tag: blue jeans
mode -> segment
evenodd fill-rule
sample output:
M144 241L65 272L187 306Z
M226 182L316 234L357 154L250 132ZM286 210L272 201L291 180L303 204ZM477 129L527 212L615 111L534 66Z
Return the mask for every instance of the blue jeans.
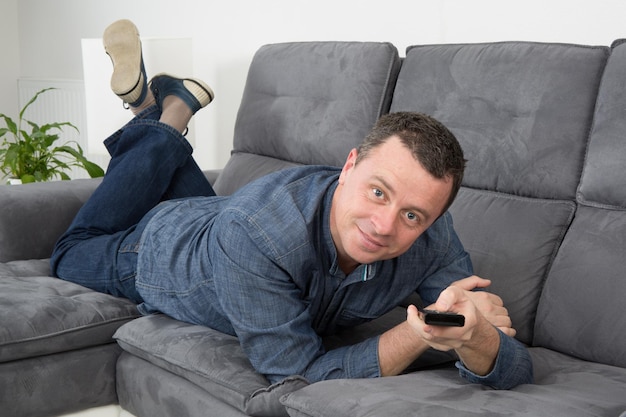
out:
M162 201L193 196L214 196L215 192L192 157L192 147L180 133L171 127L159 122L160 112L155 105L140 114L103 142L112 157L107 172L101 184L79 211L69 228L56 244L51 259L51 268L53 275L95 290L127 298L138 303L143 301L135 288L138 243L145 225L151 216L145 216Z

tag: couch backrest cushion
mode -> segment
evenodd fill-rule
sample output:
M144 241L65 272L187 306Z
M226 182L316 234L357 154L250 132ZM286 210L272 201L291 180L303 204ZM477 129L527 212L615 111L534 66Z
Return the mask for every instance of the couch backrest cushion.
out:
M255 55L251 64L235 126L233 154L214 186L218 194L229 194L251 180L280 168L301 164L317 164L342 166L350 150L360 143L380 116L388 111L392 93L400 66L400 59L396 48L388 43L352 42L301 42L265 45Z
M416 110L429 114L440 120L456 134L468 159L464 185L472 188L496 191L530 197L573 200L576 192L599 84L609 48L523 42L506 42L482 44L412 46L408 50L392 101L391 111Z
M601 204L610 209L614 207L618 209L626 207L626 40L614 42L611 56L603 77L590 142L578 195L579 201L593 205Z
M556 255L558 248L575 212L575 203L566 201L528 198L462 188L457 199L451 209L456 230L470 255L477 275L493 280L489 291L501 296L509 312L519 340L528 344L532 342L536 310L542 287L550 265Z
M451 209L458 234L471 257L476 274L492 280L491 290L503 298L518 332L517 338L529 344L532 340L536 312L542 285L575 210L574 199L583 161L600 79L609 49L572 45L517 42L483 44L413 46L409 48L397 81L391 111L418 111L432 115L448 126L458 138L468 160L463 187Z
M571 227L566 236L546 282L538 310L534 343L591 361L626 367L626 315L624 311L626 286L626 42L618 41L614 46L603 77L578 196L579 207Z

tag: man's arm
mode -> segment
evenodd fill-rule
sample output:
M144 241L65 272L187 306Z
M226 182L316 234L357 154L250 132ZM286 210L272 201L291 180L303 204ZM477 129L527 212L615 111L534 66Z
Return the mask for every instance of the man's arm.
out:
M415 331L411 326L407 320L382 334L379 340L379 363L381 376L393 376L401 373L430 347Z
M397 375L429 347L445 351L454 349L462 362L462 375L474 382L479 382L499 388L510 388L520 383L532 382L532 365L525 347L510 337L515 335L509 316L499 297L485 292L471 293L471 289L488 286L490 281L474 276L456 282L443 292L432 308L444 311L455 311L466 316L466 325L461 328L447 328L427 325L420 319L417 309L411 305L407 311L407 320L381 336L379 343L379 360L382 376ZM516 369L515 378L504 375L505 371L501 369L493 370L496 365ZM501 341L507 342L502 347Z
M466 324L461 328L449 328L425 325L419 317L416 307L411 305L407 311L407 320L381 335L379 342L379 360L382 376L389 376L399 374L430 347L443 351L454 349L469 369L478 374L488 373L497 355L499 346L499 336L497 331L489 321L479 312L470 295L464 293L474 288L488 286L490 282L478 277L470 277L452 284L454 295L465 300ZM500 298L480 295L480 305L494 322L514 334L514 330L510 326L510 320L503 307ZM450 295L442 293L439 307L440 311L452 311L442 303L449 303ZM436 303L434 309L438 308Z
M413 306L409 306L407 320L381 335L379 342L379 362L382 376L389 376L398 375L427 350L431 346L438 350L444 351L451 350L450 346L441 342L435 344L435 340L446 339L445 343L457 345L455 350L465 365L473 372L479 375L485 375L490 372L497 356L499 348L499 336L497 331L486 319L482 318L483 323L474 327L472 331L473 337L463 343L463 337L449 336L436 338L430 335L423 337L416 331L412 323L416 321L425 326L434 328L436 326L427 326L419 319L417 309ZM454 331L455 329L441 329ZM426 341L430 339L430 344Z

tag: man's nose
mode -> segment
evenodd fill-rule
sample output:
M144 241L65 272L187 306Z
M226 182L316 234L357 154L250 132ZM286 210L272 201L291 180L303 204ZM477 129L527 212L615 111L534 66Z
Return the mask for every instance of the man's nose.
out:
M372 223L373 223L375 232L379 235L389 235L393 234L396 226L397 214L394 208L390 206L384 206L379 208L373 213L372 218Z

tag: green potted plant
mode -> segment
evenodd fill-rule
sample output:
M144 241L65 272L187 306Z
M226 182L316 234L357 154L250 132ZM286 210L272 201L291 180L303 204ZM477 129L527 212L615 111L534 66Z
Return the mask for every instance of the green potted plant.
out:
M28 120L23 117L26 110L43 93L54 88L47 88L38 91L26 105L21 109L17 123L5 114L0 114L0 118L4 119L6 127L0 129L0 171L9 178L17 179L24 183L39 181L47 181L58 177L63 180L69 180L70 178L65 171L75 167L80 167L87 171L91 178L104 176L103 168L85 158L81 146L74 141L68 141L59 146L55 144L63 127L70 127L78 131L76 127L69 122L61 122L45 124L40 126L33 122ZM24 130L25 123L31 127L30 132Z

